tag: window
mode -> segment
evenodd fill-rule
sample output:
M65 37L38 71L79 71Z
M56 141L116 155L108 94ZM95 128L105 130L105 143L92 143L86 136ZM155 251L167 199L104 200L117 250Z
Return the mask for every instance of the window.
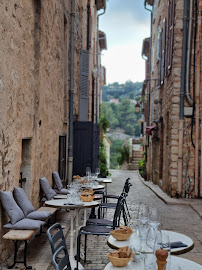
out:
M166 74L169 75L169 71L172 67L172 62L173 44L174 27L175 5L175 1L173 0L169 0L168 3L168 19L167 36L167 43L166 66Z
M88 103L89 95L89 54L90 56L89 51L85 50L81 50L80 63L80 93L79 118L80 121L88 121L88 117L89 101Z

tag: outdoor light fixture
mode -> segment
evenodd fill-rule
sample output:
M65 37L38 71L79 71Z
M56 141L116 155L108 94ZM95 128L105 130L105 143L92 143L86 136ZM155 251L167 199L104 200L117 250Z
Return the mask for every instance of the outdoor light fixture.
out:
M135 111L135 113L139 114L140 112L140 108L141 106L139 102L138 101L134 107Z

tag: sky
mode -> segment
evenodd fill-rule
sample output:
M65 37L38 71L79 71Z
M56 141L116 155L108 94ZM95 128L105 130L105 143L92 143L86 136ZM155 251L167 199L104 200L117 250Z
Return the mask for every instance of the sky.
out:
M128 80L135 82L137 81L142 82L145 78L145 60L143 60L141 55L143 39L150 36L150 12L144 9L144 0L107 0L106 14L99 16L99 29L105 32L107 40L107 50L102 50L102 65L106 67L107 84L115 82L124 83Z

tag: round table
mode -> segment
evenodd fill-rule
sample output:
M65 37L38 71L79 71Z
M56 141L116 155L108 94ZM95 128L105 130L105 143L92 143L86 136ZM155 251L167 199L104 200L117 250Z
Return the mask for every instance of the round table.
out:
M83 202L80 204L67 204L67 200L65 199L57 199L55 200L50 200L45 202L45 204L50 206L65 209L70 209L70 216L71 220L70 227L70 253L69 251L72 267L72 269L74 269L73 266L75 264L74 255L74 218L73 211L76 211L76 218L75 233L77 238L79 227L79 210L83 208L84 210L84 225L86 225L86 209L98 206L100 204L96 201L87 202Z
M163 230L162 229L162 233L168 235L170 239L170 242L173 242L180 241L185 244L187 245L187 247L183 247L171 249L171 253L176 255L185 253L189 251L194 248L194 243L192 239L187 236L186 235L171 231ZM128 240L124 241L117 241L113 236L109 236L107 243L111 248L116 249L121 248L119 247L129 246L132 241L135 241L135 237L133 233L132 235ZM147 253L151 253L152 251L146 244L144 240L142 248Z
M201 265L189 260L175 256L171 256L171 268L168 270L175 270L175 266L178 265L180 266L182 270L202 270L202 266ZM123 267L114 267L110 262L105 266L104 270L119 270L117 269L126 270L144 270L144 261L143 259L138 262L134 262L133 260L130 261L127 266ZM146 255L148 256L152 256L154 255L148 254Z

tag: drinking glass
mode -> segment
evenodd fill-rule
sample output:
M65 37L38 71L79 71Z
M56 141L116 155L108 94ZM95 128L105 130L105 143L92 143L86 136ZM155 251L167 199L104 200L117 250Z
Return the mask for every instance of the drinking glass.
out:
M98 168L95 169L96 178L97 180L99 173L100 175L100 169Z
M140 204L139 207L138 214L138 218L143 225L146 225L148 221L149 217L149 207L148 205Z
M134 254L133 261L138 262L139 262L141 258L142 260L142 253L141 255L142 249L142 242L139 230L137 229L135 229L133 235L131 236L129 242L130 240L130 248L133 252Z
M155 208L150 208L149 211L149 218L148 222L150 227L154 228L158 228L160 226L161 222L160 215L157 209Z
M161 232L158 228L154 228L153 227L149 228L147 235L146 242L147 246L153 251L156 237L158 236L156 235L160 235L160 241L159 239L160 243L162 241L161 238L162 240L161 236Z
M154 255L152 254L145 254L144 259L144 270L156 270L156 259Z
M166 249L168 252L168 256L166 262L167 260L166 269L167 270L171 270L171 253L170 240L168 235L164 233L158 234L160 233L157 233L154 246L154 249L153 250L155 255L157 249ZM156 231L158 232L160 230Z
M91 168L90 167L86 167L86 175L88 179L88 181L89 181L91 174Z

